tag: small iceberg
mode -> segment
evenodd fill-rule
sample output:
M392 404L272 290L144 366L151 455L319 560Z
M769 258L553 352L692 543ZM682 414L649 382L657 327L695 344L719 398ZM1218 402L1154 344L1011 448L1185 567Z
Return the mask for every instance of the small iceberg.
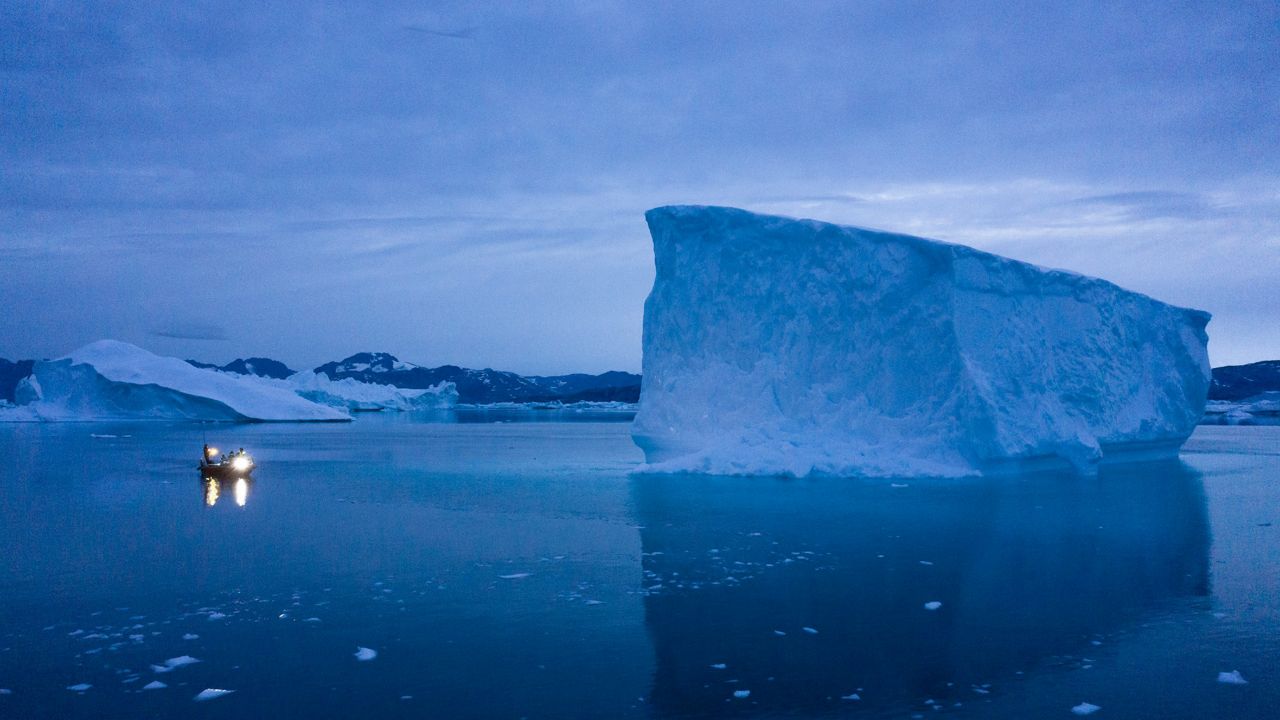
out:
M91 689L92 685L87 683L80 683L66 687L67 690L78 692L84 692Z
M939 601L931 601L925 603L923 607L927 610L934 611L938 610L943 604Z
M733 693L733 697L739 699L744 699L749 697L752 691L748 690L738 690Z
M370 661L376 658L378 654L375 650L365 647L358 647L354 655L358 661Z
M1101 709L1101 707L1087 702L1083 702L1071 708L1071 712L1077 715L1083 716L1092 714Z
M158 681L153 681L142 687L143 690L153 690L164 689L168 687L168 685L162 682Z
M1249 684L1248 682L1237 669L1230 672L1220 672L1217 677L1217 682L1224 684L1239 685Z

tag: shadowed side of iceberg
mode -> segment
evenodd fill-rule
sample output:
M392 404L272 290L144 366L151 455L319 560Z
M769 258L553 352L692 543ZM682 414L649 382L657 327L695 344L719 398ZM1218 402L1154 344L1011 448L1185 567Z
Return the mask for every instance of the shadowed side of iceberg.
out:
M645 471L781 475L958 476L1070 465L1084 471L1133 451L1147 457L1174 455L1201 415L1208 384L1207 313L1173 307L1101 280L1037 267L966 247L903 235L712 207L677 206L653 209L646 215L654 242L656 278L645 308L643 386L633 436L646 455Z

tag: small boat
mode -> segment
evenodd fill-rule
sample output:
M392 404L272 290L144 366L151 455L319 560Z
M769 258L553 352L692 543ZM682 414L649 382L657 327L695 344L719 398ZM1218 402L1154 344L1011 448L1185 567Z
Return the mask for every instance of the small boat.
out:
M208 477L220 479L237 478L247 478L257 466L252 459L242 448L227 455L220 455L217 448L211 447L206 444L203 449L201 461L198 467L203 477Z

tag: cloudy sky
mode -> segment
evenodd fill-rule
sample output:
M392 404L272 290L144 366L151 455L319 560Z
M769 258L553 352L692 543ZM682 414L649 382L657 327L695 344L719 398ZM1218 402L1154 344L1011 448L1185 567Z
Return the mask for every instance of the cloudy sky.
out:
M1210 310L1211 359L1216 366L1280 357L1280 7L1275 3L855 3L453 3L259 7L251 3L47 4L3 0L0 22L0 357L56 356L100 337L123 339L162 353L219 361L264 354L303 368L363 350L387 350L416 363L498 367L529 373L639 369L642 304L654 274L643 210L668 203L712 203L902 231L960 242L1028 261L1098 275L1169 302Z

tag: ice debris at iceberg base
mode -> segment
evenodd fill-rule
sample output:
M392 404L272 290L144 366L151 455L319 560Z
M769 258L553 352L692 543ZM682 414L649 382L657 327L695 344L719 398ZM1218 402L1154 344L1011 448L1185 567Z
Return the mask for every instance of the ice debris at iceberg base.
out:
M127 343L106 340L93 343L57 360L37 362L31 376L19 382L16 391L18 406L0 408L0 421L56 421L146 419L236 421L349 421L353 411L386 409L405 410L445 408L456 404L457 394L452 382L424 390L407 390L346 379L336 382L315 373L304 373L282 380L197 368L177 358L161 357Z
M643 386L632 436L647 458L640 471L751 475L959 476L1066 467L1091 473L1102 459L1172 457L1202 415L1210 377L1204 312L1171 306L1099 279L1045 269L961 246L903 235L712 207L679 206L653 209L646 214L654 245L657 277L644 309Z

